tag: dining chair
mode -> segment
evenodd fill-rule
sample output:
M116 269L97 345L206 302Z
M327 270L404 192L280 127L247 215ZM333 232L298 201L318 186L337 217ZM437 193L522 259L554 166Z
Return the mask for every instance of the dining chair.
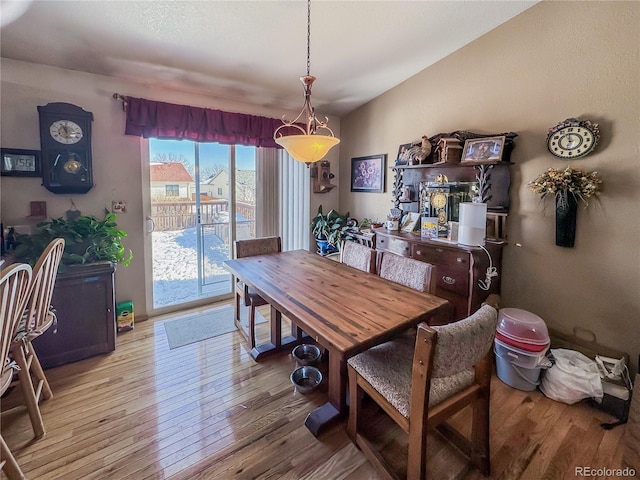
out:
M13 333L22 317L29 293L31 284L32 270L28 264L17 263L3 269L0 275L0 395L4 394L11 384L16 366L9 358L9 350L13 337ZM25 478L17 462L0 433L0 467L10 480Z
M434 265L407 257L402 256L387 252L382 252L380 263L378 270L378 274L384 278L425 293L435 294L436 286L436 268Z
M343 241L341 245L340 254L340 262L363 271L370 273L375 273L376 267L376 250L373 249L354 241Z
M426 467L428 459L427 432L435 428L446 438L467 455L483 474L490 474L489 433L489 404L492 363L492 346L497 324L497 309L486 303L470 317L447 325L430 327L425 323L419 324L416 337L401 335L393 340L371 348L349 359L347 364L351 402L347 428L348 435L378 471L386 478L397 478L396 473L366 433L366 425L371 419L364 420L362 405L363 395L367 394L395 422L408 434L406 478L410 480L426 480ZM472 409L470 436L466 437L445 421L469 404Z
M46 400L53 396L52 392L41 365L32 341L47 331L56 321L56 316L51 304L52 297L59 266L65 246L65 239L59 238L51 241L40 256L33 269L32 279L29 296L24 314L14 334L10 349L10 355L20 368L17 375L27 407L36 438L41 437L45 432L44 426L38 405L41 398Z
M252 350L256 345L255 324L255 313L256 307L264 305L268 303L254 290L243 282L236 278L235 285L235 315L234 322L238 330L243 336ZM240 258L273 253L278 253L282 251L281 240L280 236L270 236L252 239L242 240L238 240L234 242L235 258ZM249 309L249 315L248 326L246 329L240 319L240 305L241 299Z

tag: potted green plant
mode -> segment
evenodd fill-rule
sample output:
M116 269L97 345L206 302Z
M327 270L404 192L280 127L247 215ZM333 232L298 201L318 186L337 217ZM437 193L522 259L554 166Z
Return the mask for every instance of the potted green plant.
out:
M343 215L332 209L325 215L323 212L322 205L320 205L317 214L311 221L310 228L316 240L321 254L329 254L338 251L338 247L341 240L347 227L347 220L349 213Z
M101 261L108 261L128 266L133 256L131 250L126 250L120 240L128 235L117 227L115 214L106 212L104 219L100 220L93 216L81 215L75 218L60 218L38 223L36 233L30 235L24 234L16 236L17 245L13 255L17 260L34 265L45 247L55 238L63 238L65 242L65 248L61 262L61 270L68 266L86 264Z

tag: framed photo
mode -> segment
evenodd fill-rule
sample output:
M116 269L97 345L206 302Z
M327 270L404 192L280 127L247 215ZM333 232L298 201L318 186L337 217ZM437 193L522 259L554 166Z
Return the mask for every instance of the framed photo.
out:
M487 137L471 139L466 140L463 151L461 163L493 163L501 161L504 149L505 140L505 136L496 136L494 137Z
M385 184L385 178L386 154L352 158L351 161L351 192L373 192L380 193L384 192Z
M407 233L411 233L419 227L420 218L420 214L416 212L408 212L405 216L401 225L400 230Z
M395 165L406 165L408 161L408 159L406 155L406 153L413 145L413 143L407 143L405 144L401 144L399 147L398 153L396 158Z
M421 221L421 238L438 238L439 233L438 224L438 217L422 216Z
M41 171L40 152L36 150L6 149L2 147L1 152L2 159L0 173L3 176L41 177Z

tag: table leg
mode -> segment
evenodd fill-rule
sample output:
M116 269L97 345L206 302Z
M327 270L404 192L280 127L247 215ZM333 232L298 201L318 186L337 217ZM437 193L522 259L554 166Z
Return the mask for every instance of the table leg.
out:
M337 352L329 350L328 393L329 401L313 411L308 415L305 421L305 425L316 437L328 428L336 421L344 417L348 411L346 395L347 377L346 359Z
M265 344L257 345L251 351L251 356L257 361L271 355L291 348L309 339L303 336L302 332L299 328L295 327L297 329L294 334L294 327L292 324L292 334L282 338L282 314L271 305L270 316L270 342Z

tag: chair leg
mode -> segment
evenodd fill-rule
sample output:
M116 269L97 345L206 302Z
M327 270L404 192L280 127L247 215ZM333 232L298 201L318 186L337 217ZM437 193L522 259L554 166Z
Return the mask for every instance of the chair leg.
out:
M5 442L1 435L0 437L0 464L2 465L2 469L7 476L9 480L22 480L26 478L21 470L21 469Z
M236 322L239 322L240 320L240 300L241 300L240 296L236 291L235 296L235 318Z
M250 306L249 322L248 327L248 342L251 349L255 348L256 344L255 325L255 314L256 308L253 302Z
M471 459L481 473L488 476L490 473L490 440L489 395L482 395L472 403L472 421L471 442L472 446Z
M44 425L38 404L35 391L31 377L30 366L25 355L25 348L22 344L11 350L14 359L20 368L18 375L23 394L36 439L42 437L45 433Z
M362 400L362 392L357 383L357 372L352 368L348 366L349 388L349 413L347 425L347 434L355 445L359 422L359 415L361 414Z
M53 393L48 382L35 350L31 341L28 341L28 353L31 357L31 367L34 377L37 381L36 392L36 396L39 402L40 398L47 400L53 397Z

